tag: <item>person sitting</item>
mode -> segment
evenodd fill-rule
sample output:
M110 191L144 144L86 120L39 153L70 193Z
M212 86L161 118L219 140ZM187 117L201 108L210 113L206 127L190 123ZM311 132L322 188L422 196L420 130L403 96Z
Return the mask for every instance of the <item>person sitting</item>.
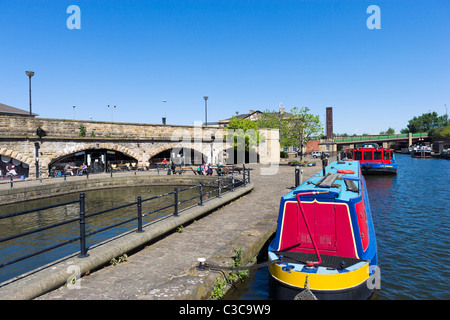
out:
M69 174L70 172L70 176L71 175L75 174L73 172L73 168L75 168L71 165L70 161L69 164L68 162L64 168L64 172L66 176L68 172Z
M82 175L83 173L87 173L87 166L84 162L83 165L82 165L80 170L78 171L78 175Z

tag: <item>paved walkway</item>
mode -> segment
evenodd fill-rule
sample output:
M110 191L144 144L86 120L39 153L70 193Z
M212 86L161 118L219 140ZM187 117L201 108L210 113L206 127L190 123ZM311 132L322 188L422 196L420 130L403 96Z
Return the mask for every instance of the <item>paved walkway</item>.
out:
M65 286L37 298L42 300L55 299L97 300L174 299L203 299L209 297L211 289L218 274L212 272L196 270L197 258L202 257L212 264L230 265L234 249L243 249L245 259L255 256L258 252L249 252L255 248L260 248L268 238L275 231L280 197L288 192L295 184L294 167L280 166L276 175L261 175L261 165L252 165L251 180L255 185L254 190L249 194L219 209L205 217L187 226L179 233L173 233L128 257L125 262L112 266L108 266L81 278L77 284L76 289ZM302 168L304 180L320 170L320 166ZM256 245L261 239L263 243Z

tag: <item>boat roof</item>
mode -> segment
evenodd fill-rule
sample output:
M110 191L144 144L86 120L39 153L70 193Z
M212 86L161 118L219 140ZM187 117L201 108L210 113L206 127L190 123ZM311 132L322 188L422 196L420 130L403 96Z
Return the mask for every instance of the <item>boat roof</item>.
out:
M300 197L322 199L338 199L343 201L347 201L360 195L361 191L361 185L360 166L359 161L336 161L333 162L325 168L325 177L323 174L323 170L321 170L292 191L285 195L282 199L288 201L296 200L296 195L300 193Z

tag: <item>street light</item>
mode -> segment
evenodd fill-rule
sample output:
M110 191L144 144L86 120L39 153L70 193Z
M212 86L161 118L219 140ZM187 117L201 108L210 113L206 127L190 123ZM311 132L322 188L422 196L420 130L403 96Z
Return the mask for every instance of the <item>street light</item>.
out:
M111 108L111 122L113 122L113 111L116 107L116 106L115 104L113 108ZM110 106L108 103L108 108L110 108Z
M166 100L162 100L162 101L164 104L164 117L162 119L162 124L165 125L166 125L166 102L167 102Z
M29 96L30 112L30 116L32 116L32 110L31 93L31 79L34 75L34 72L32 71L26 71L26 74L29 78Z
M209 125L207 123L207 104L208 96L205 96L203 97L205 101L205 126Z
M73 120L75 120L75 110L76 106L74 104L73 106Z

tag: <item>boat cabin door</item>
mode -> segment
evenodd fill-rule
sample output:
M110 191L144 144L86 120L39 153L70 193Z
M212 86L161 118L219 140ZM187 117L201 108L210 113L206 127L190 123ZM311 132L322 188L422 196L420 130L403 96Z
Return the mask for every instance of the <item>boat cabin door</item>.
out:
M336 251L336 215L334 202L319 202L315 201L302 201L300 209L297 203L298 214L297 215L297 242L300 248L309 248L314 249L311 239L310 231L314 239L315 243L318 249L319 250ZM309 232L304 220L305 218L308 224Z

